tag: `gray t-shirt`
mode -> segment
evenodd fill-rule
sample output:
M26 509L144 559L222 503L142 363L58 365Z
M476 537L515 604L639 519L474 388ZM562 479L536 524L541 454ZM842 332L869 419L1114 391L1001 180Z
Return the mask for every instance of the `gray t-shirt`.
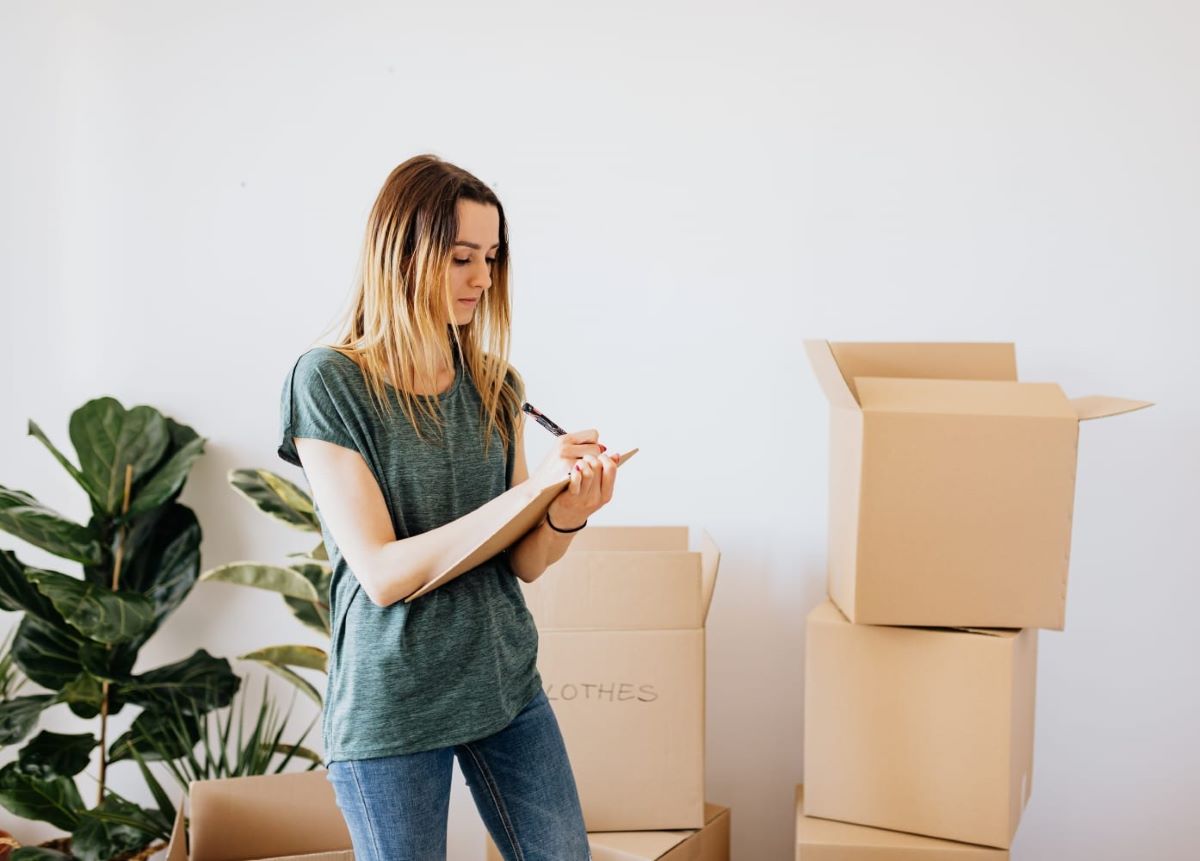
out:
M383 609L371 601L341 555L318 509L324 543L332 566L329 602L331 637L322 723L325 763L429 750L478 739L504 728L542 687L536 664L538 634L506 552L496 556L412 602L399 601ZM359 451L380 485L398 539L421 534L475 510L511 486L515 443L506 449L495 431L485 460L479 392L456 350L454 383L438 397L446 429L441 441L431 425L420 441L402 410L396 390L385 387L395 412L385 421L371 400L362 372L353 360L326 346L309 349L298 358L282 386L280 458L302 467L292 437L318 438Z

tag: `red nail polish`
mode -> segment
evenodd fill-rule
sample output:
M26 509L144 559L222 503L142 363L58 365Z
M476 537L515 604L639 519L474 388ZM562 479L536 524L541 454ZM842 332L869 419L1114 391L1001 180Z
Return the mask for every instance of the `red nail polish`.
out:
M581 468L579 464L577 462L574 467L576 471L581 471Z
M607 450L605 446L601 444L600 447L599 445L601 451L604 452Z

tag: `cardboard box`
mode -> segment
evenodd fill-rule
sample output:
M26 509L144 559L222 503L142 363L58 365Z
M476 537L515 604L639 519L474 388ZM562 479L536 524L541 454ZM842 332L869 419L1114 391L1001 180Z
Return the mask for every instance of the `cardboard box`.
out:
M354 861L350 836L325 768L309 771L190 782L190 850L185 840L184 807L181 798L165 861L348 861Z
M1032 788L1037 630L940 629L851 624L829 600L809 612L806 633L804 756L805 812L810 816L1008 849Z
M1149 402L1097 396L1068 399L1056 383L1017 382L1014 346L1010 343L837 343L809 339L804 346L830 405L829 595L851 621L868 624L1063 628L1074 497L1079 422L1148 407Z
M592 527L578 533L567 553L532 584L524 584L524 594L539 631L539 670L565 740L589 831L638 831L703 827L704 823L705 691L705 623L717 575L719 552L708 534L683 527Z
M729 808L713 804L705 804L705 826L698 830L607 832L589 833L589 845L593 861L730 861L731 813ZM494 842L488 834L486 838L486 861L504 861Z
M880 829L806 816L803 801L803 785L798 785L795 792L796 818L796 861L930 861L1008 861L1010 854L1007 850L954 842L901 832Z

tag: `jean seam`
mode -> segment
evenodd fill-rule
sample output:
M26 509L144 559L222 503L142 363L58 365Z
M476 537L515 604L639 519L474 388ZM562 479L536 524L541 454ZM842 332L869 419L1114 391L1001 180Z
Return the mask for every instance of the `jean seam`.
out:
M472 744L466 743L462 746L468 751L476 767L480 772L484 784L496 807L498 816L518 860L523 861L524 855L515 837L515 832L511 825L511 822L496 786L484 759L477 754Z
M362 810L363 820L367 823L367 828L376 857L381 860L385 858L380 847L379 842L372 824L365 796L360 783L356 767L353 760L346 760L359 797Z

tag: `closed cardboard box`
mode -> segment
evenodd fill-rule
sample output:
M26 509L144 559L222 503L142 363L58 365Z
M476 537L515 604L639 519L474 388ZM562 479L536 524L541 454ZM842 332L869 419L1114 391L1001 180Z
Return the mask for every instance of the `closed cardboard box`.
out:
M565 556L523 589L539 631L539 671L565 740L589 831L634 831L701 828L705 821L705 622L716 579L719 553L708 534L683 527L595 527L579 532Z
M589 833L589 845L593 861L730 861L731 813L729 808L713 804L705 804L705 826L698 830L682 830L614 832ZM486 838L486 861L503 861L489 834Z
M829 595L848 618L856 623L1064 629L1079 422L1146 407L1148 402L1096 396L1068 399L1056 383L1017 382L1014 345L1010 343L863 343L808 340L805 349L831 406L828 569Z
M1010 854L1007 850L954 842L901 832L880 829L806 816L803 801L803 785L796 787L796 861L935 861L1008 861Z
M808 614L806 634L804 756L805 811L808 815L987 846L1009 848L1032 788L1037 630L935 629L852 624L827 600Z
M310 771L198 781L190 783L190 854L187 846L182 799L177 809L177 815L166 857L167 861L345 861L354 861L351 839L324 767Z

